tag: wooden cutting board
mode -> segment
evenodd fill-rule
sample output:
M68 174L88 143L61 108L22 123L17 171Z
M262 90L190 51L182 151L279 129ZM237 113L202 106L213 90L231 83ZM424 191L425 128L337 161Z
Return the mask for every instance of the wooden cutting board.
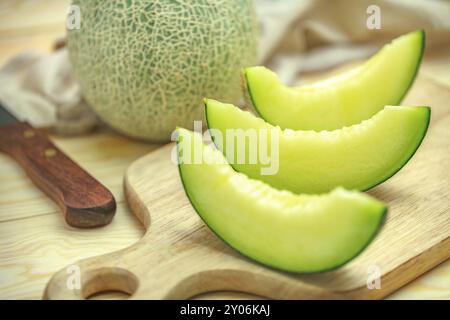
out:
M79 270L81 289L72 289L67 284L73 280L74 268L61 270L50 281L44 294L45 299L82 299L103 291L115 290L130 293L134 299L185 299L208 291L239 291L270 298L300 299L305 298L341 298L374 299L384 297L450 257L450 92L427 80L419 77L404 105L430 105L432 109L431 125L427 136L413 159L396 175L385 183L368 192L389 204L389 216L384 228L372 244L357 258L342 268L335 271L313 275L297 275L271 270L242 256L216 237L200 219L191 206L182 187L177 167L169 160L173 145L168 145L134 162L127 171L124 181L125 192L130 206L147 230L143 238L135 245L117 252L80 261L74 264ZM380 288L373 277L380 274Z

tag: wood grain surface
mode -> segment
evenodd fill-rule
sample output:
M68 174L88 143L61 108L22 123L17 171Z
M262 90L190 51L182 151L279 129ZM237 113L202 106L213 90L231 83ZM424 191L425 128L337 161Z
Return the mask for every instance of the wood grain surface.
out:
M55 272L77 260L111 252L130 246L143 236L145 230L133 215L125 201L122 190L122 181L125 170L133 161L158 147L144 144L118 136L105 128L88 135L70 138L53 137L54 143L109 188L116 198L118 206L116 216L111 224L106 227L95 230L77 230L66 226L59 216L59 210L55 204L36 188L17 164L4 154L0 154L0 299L41 299L46 283ZM0 4L0 64L4 63L15 54L27 49L48 51L53 45L54 39L64 34L64 17L69 0L3 0ZM388 299L450 299L450 261L447 261L389 296ZM442 84L450 85L450 54L443 52L437 54L439 59L426 60L421 70L422 75ZM199 299L240 299L253 298L256 296L226 291L198 296ZM115 293L93 297L94 298L123 298L127 296Z

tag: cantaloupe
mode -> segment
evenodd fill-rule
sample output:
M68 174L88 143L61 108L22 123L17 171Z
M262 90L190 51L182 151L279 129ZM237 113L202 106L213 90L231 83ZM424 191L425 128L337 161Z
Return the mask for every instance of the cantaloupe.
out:
M234 169L245 174L251 178L261 180L275 188L296 193L318 194L328 192L339 186L352 190L367 190L387 180L400 170L412 157L422 143L429 126L431 110L428 106L411 107L405 106L387 106L371 118L355 125L331 131L294 130L288 129L282 130L269 124L260 118L235 106L210 99L205 99L205 110L208 127L216 145L223 153Z
M264 67L254 67L246 68L244 72L244 79L251 103L260 116L273 125L295 130L333 130L359 123L370 118L380 111L387 105L399 105L413 83L420 66L425 46L425 31L419 30L399 37L383 47L377 54L363 64L318 82L297 87L289 87L284 85L275 73Z
M311 273L327 271L343 265L362 252L373 239L383 224L387 213L387 206L363 193L337 188L329 193L318 195L297 195L287 191L280 191L258 180L254 180L232 169L218 150L203 143L201 135L180 128L178 143L179 171L183 186L192 205L202 219L221 239L246 256L271 267L292 272ZM193 162L191 156L197 149L203 161Z
M212 96L225 101L236 102L241 98L240 74L241 68L255 64L257 40L257 24L252 0L179 0L124 0L120 1L74 0L73 5L79 6L81 14L81 29L68 31L68 46L75 75L81 87L82 94L101 119L116 129L130 136L151 141L168 141L176 125L191 128L194 120L203 120L202 97Z

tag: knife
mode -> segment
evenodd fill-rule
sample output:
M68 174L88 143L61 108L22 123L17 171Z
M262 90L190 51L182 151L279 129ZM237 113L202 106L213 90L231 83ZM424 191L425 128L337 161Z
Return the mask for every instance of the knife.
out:
M14 158L23 168L34 183L60 206L66 222L71 226L81 228L89 228L102 226L111 222L116 210L116 202L111 192L99 182L80 167L53 144L46 135L26 122L20 122L0 104L0 149Z

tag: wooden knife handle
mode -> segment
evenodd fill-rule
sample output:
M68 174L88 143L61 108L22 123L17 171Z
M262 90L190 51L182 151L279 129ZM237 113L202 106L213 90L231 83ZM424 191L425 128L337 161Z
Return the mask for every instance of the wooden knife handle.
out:
M45 134L25 123L14 123L0 128L0 149L9 154L19 162L36 185L55 201L61 208L66 222L73 227L86 228L98 227L108 224L112 219L115 213L116 205L114 198L110 191L69 158L52 143Z

